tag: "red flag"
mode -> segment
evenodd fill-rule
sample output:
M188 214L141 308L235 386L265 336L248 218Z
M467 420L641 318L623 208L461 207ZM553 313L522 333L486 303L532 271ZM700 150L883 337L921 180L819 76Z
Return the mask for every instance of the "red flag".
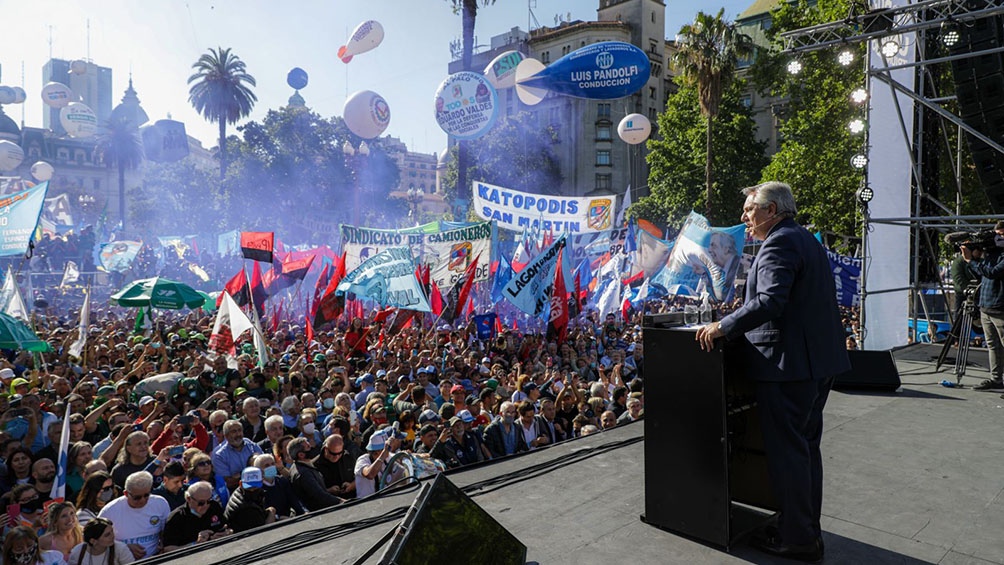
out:
M397 309L396 307L389 307L376 313L372 322L377 323L382 322L388 319Z
M480 256L480 253L467 267L462 275L453 286L448 294L447 305L442 316L444 321L451 323L463 313L474 281L475 273Z
M565 341L569 321L568 300L568 295L565 286L563 275L562 263L564 250L560 250L558 258L550 303L550 312L548 328L548 332L549 336L556 338L559 345Z
M635 275L623 280L623 284L629 286L644 279L644 271L639 271Z
M496 316L495 321L495 331L496 335L498 335L502 333L504 328L503 327L501 320L501 316Z
M441 293L434 280L431 283L431 289L430 306L432 311L436 316L440 316L443 312L444 306Z
M281 272L282 276L295 280L303 280L307 273L314 259L315 255L309 255L302 258L294 260L286 260L281 263Z
M313 296L309 313L309 317L312 318L315 314L321 297L326 287L329 267L325 265L316 282Z
M467 302L467 306L465 314L466 314L466 318L469 319L474 313L474 300L472 299Z
M251 294L254 305L258 313L259 317L263 317L265 301L268 297L263 281L262 273L259 262L256 261L253 265L251 283Z
M281 319L283 313L284 297L275 308L273 312L273 315L271 327L271 331L274 335L277 332Z
M580 277L580 273L577 269L574 278L574 288L575 310L573 314L577 315L581 312L582 304L582 294Z
M314 341L314 330L309 317L305 318L305 331L306 341L308 345Z
M405 310L399 309L387 332L389 335L393 336L403 329L409 326L417 312L413 310Z
M240 241L243 258L270 263L273 261L274 242L274 232L241 232L241 237Z
M248 280L245 272L242 268L235 276L226 283L224 290L228 292L239 306L243 306L247 304L249 300ZM219 308L223 298L223 294L221 291L216 300L216 307Z
M338 318L344 309L345 305L345 301L344 296L337 296L336 291L337 287L341 281L345 274L345 254L343 253L341 260L334 266L333 273L320 299L314 307L313 320L313 325L319 327Z

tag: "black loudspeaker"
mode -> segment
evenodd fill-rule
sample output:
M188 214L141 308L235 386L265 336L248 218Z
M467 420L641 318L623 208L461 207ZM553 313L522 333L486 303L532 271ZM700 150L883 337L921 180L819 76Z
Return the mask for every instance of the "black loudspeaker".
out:
M1004 145L1004 59L1000 52L967 57L951 61L960 116L966 124L998 143ZM974 137L967 135L968 144L974 160L975 169L994 213L1004 212L1004 155ZM977 19L960 27L960 40L948 50L952 56L985 51L1004 45L1004 19L1000 15ZM987 0L969 0L970 9L987 8Z
M894 391L900 387L901 383L897 368L891 351L856 351L848 351L852 368L851 370L836 377L833 385L833 389L846 390Z

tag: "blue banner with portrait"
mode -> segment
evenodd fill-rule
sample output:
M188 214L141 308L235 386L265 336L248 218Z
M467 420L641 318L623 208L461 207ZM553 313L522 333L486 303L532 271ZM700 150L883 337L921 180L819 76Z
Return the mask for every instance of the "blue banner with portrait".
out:
M704 216L691 211L676 240L665 267L651 278L651 283L671 295L697 296L707 291L710 299L720 303L734 298L734 282L741 269L742 259L741 251L745 238L745 226L741 224L725 228L713 228Z
M0 256L14 256L23 254L27 251L29 243L36 229L45 199L48 187L48 182L43 182L26 190L0 198Z
M862 261L861 259L841 255L827 249L827 254L833 274L836 291L836 296L839 306L854 307L859 306L860 296L860 289L859 285Z

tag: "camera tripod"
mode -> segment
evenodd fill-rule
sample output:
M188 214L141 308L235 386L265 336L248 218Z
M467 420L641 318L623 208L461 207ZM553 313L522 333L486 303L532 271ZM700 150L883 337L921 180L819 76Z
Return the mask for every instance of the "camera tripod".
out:
M976 311L975 299L982 283L971 284L965 289L963 307L959 319L955 321L939 355L936 366L938 372L946 360L953 344L957 340L959 344L959 350L955 360L955 366L956 384L961 384L961 379L965 374L970 346L973 317Z

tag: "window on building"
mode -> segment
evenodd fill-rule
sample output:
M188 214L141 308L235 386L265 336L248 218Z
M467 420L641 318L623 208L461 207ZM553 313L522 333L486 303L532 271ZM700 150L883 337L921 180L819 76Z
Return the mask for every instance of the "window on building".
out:
M69 153L68 149L64 148L59 148L57 151L57 159L63 161L69 160Z
M752 104L752 94L743 94L740 99L741 104L746 108L751 108Z
M648 110L648 116L653 125L656 123L658 116L658 111L655 107L650 107Z
M610 141L612 138L612 130L611 125L607 124L598 124L596 128L596 141Z
M596 166L611 166L611 150L596 150Z
M611 115L611 103L598 103L597 110L597 114L598 118L604 119L610 119Z
M612 186L612 175L608 173L599 173L595 175L595 188L598 190L610 190Z
M92 179L92 190L95 191L100 191L101 187L101 183L100 179L94 178L96 179Z
M662 71L661 64L657 63L652 63L651 68L651 76L657 78L661 78Z
M650 40L650 48L649 52L653 54L658 54L658 42L655 40Z
M80 149L76 149L74 153L74 160L79 164L83 164L86 160L86 156L84 150Z
M655 100L657 97L657 89L654 87L649 86L649 98Z
M41 151L38 145L34 145L29 146L28 151L28 157L33 159L41 157Z
M550 55L549 51L545 51L541 53L541 62L546 65L550 63Z

